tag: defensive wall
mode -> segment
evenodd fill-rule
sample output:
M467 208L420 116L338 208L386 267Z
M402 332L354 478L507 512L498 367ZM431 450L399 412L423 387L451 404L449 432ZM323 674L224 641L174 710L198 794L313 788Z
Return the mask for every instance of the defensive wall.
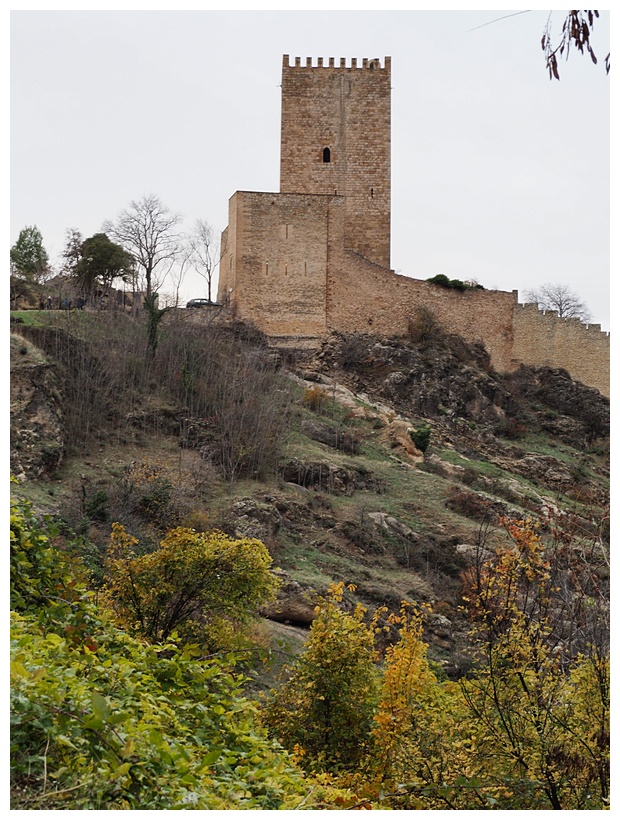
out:
M602 331L599 324L587 325L574 318L560 318L555 311L542 311L534 304L516 304L513 314L513 367L521 363L566 369L576 380L598 389L605 396L610 397L610 335Z

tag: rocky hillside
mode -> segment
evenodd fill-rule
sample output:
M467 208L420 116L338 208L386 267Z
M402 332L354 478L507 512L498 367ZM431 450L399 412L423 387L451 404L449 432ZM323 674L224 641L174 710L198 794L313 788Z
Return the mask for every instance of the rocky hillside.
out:
M172 356L185 332L181 324L173 337L161 339L157 362L139 379L132 376L142 364L118 342L104 349L78 327L60 332L19 326L11 341L11 469L21 482L15 490L89 539L93 572L98 576L112 521L120 520L150 549L166 527L178 524L261 538L272 553L283 583L278 602L266 611L263 639L298 644L312 619L314 602L333 580L357 586L350 600L396 609L404 598L433 605L426 630L431 656L452 677L464 672L469 661L463 651L465 623L460 611L461 575L481 551L506 538L501 518L536 517L550 537L608 541L609 470L609 402L597 392L573 381L564 370L524 368L506 376L493 372L486 351L433 328L420 328L407 340L361 335L330 335L313 355L279 358L258 334L237 327L227 331L235 340L219 363L215 337L208 344L210 371L202 370L188 336L180 366ZM87 362L92 384L90 425L78 426L86 411L74 409L89 388L76 360ZM214 386L232 360L245 363L222 389ZM109 367L110 379L122 369L122 380L106 383L101 375ZM71 332L80 356L72 356Z

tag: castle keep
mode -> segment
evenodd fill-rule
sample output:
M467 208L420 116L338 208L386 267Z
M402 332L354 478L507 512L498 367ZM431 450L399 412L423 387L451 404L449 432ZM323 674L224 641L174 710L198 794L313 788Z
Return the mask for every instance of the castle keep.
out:
M345 62L318 58L317 64L283 55L280 193L237 191L229 200L229 223L222 235L218 301L228 304L238 318L253 322L279 346L310 347L330 330L404 335L421 307L431 311L440 324L470 341L482 341L498 371L514 370L520 363L566 368L573 377L609 396L609 336L598 325L589 326L518 304L518 291L447 290L422 280L396 274L390 269L390 184L391 58Z

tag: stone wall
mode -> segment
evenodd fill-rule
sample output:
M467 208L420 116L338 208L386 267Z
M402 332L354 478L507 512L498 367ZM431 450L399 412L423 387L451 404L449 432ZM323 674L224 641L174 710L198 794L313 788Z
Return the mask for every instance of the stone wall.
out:
M277 344L307 346L330 330L406 335L422 309L426 309L443 328L470 341L484 344L497 371L511 371L523 363L536 366L562 367L577 379L609 396L609 337L596 326L585 326L577 320L559 319L555 313L539 311L535 305L518 305L517 292L449 289L395 273L344 247L347 217L345 197L324 195L237 192L229 202L229 226L223 235L218 302L231 304L237 318L253 322Z
M343 243L343 219L344 201L342 197L296 194L237 192L229 202L229 224L220 261L221 270L218 302L229 301L234 307L238 318L254 321L263 331L274 338L292 336L319 337L326 332L326 284L330 247Z
M512 368L512 313L517 300L517 292L447 289L427 282L396 274L369 263L348 253L346 268L335 273L329 280L328 326L332 329L354 332L373 332L389 335L407 335L410 321L415 321L421 308L426 308L447 331L458 334L470 342L480 341L484 344L496 369L507 370Z
M535 304L516 305L513 320L514 334L512 367L524 363L536 366L547 366L566 369L576 380L598 389L603 395L610 396L610 334L601 331L600 325L585 325L577 319L559 318L555 311L540 311Z

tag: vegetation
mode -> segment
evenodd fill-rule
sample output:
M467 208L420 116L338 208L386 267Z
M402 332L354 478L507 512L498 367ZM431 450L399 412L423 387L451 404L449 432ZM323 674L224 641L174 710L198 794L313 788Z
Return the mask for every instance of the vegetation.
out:
M599 16L599 12L595 10L570 10L563 23L561 36L555 45L551 33L551 13L543 33L541 44L550 78L559 80L558 57L568 59L571 46L577 49L581 54L588 53L595 66L598 62L591 43L591 36L595 21ZM606 55L605 62L606 73L609 74L610 68L610 54Z
M210 649L220 649L222 644L230 646L232 638L240 639L240 630L258 610L260 605L272 599L277 587L276 579L269 571L272 560L262 543L254 539L233 539L220 532L198 533L191 529L179 528L169 531L157 550L147 554L137 556L133 550L138 540L127 534L122 525L114 522L106 566L107 572L106 599L120 622L131 632L135 632L155 642L165 642L174 631L187 640L193 640Z
M170 213L168 208L154 195L146 195L140 200L131 202L129 206L120 213L115 221L108 220L104 225L105 232L132 256L141 274L142 280L138 289L144 289L147 298L160 287L162 281L179 252L179 236L175 232L180 220L180 215Z
M410 435L413 442L419 451L423 453L427 450L430 443L431 433L430 425L424 424L413 430L410 431Z
M98 286L106 294L116 278L130 278L133 272L134 261L132 256L119 245L111 242L105 233L98 233L82 242L79 249L79 257L72 271L82 293L90 297ZM66 254L66 258L71 254L70 249Z
M367 610L358 604L350 614L339 608L345 590L342 582L332 586L317 610L303 654L295 663L291 676L276 693L264 711L266 725L286 747L296 752L304 767L311 771L337 772L354 770L369 755L369 742L378 692L378 671L376 667L375 633L380 628L377 624L381 611L376 611L369 623L364 622Z
M468 574L466 596L472 617L471 638L477 662L471 673L457 683L439 680L428 661L423 636L423 614L407 603L388 621L399 626L398 640L387 648L382 665L373 654L379 610L366 626L357 607L351 616L334 608L343 596L341 584L319 608L306 648L283 687L276 689L264 710L266 724L307 771L338 773L338 782L367 797L368 806L408 809L603 809L609 806L609 658L606 641L595 631L577 629L569 640L565 616L567 580L566 544L546 551L531 522L505 522L511 542ZM592 577L592 563L581 562L577 548L571 554L569 574L574 582L584 569ZM600 587L591 605L598 609L597 626L606 622ZM571 600L579 621L579 596Z
M557 373L517 373L501 382L478 349L430 333L400 341L363 337L333 341L289 380L259 333L244 325L198 326L166 314L153 355L147 356L146 318L110 313L34 311L40 321L12 338L12 456L31 477L13 492L34 502L14 502L11 523L12 685L12 805L19 809L287 809L597 809L609 807L609 554L605 401ZM410 433L431 431L422 463L390 436L397 427L411 451ZM62 437L46 438L51 409L62 407ZM518 440L497 437L504 417L524 425ZM65 457L58 467L44 460L52 445ZM24 415L24 396L34 395L31 415ZM341 388L343 383L363 394L363 402Z
M42 322L40 327L25 327L23 332L61 366L64 375L67 411L67 439L79 448L96 433L101 438L105 433L130 439L138 431L160 432L166 407L176 406L184 408L180 434L187 447L204 447L211 460L221 467L228 481L245 476L261 477L276 470L285 435L289 394L281 388L282 379L268 353L249 349L233 328L203 328L178 321L163 325L160 319L168 311L153 304L146 326L124 314L84 315L72 314L57 322Z
M450 279L444 274L439 274L427 279L428 282L449 289L455 289L461 291L476 289L484 289L483 286L475 282L467 282L457 279Z
M297 806L307 792L303 778L277 746L267 740L257 721L256 707L242 695L243 678L224 659L199 660L197 647L171 640L161 644L148 644L121 631L73 573L76 564L54 549L45 527L38 523L29 507L17 504L11 510L11 599L12 605L11 712L12 809L269 809Z
M16 242L10 250L11 274L26 279L34 283L38 283L48 270L49 264L48 254L43 245L42 234L36 226L30 226L22 229Z
M36 226L28 226L21 230L17 240L10 250L10 297L12 305L16 305L21 298L34 299L34 288L41 283L49 271L49 258L43 244L42 234Z

